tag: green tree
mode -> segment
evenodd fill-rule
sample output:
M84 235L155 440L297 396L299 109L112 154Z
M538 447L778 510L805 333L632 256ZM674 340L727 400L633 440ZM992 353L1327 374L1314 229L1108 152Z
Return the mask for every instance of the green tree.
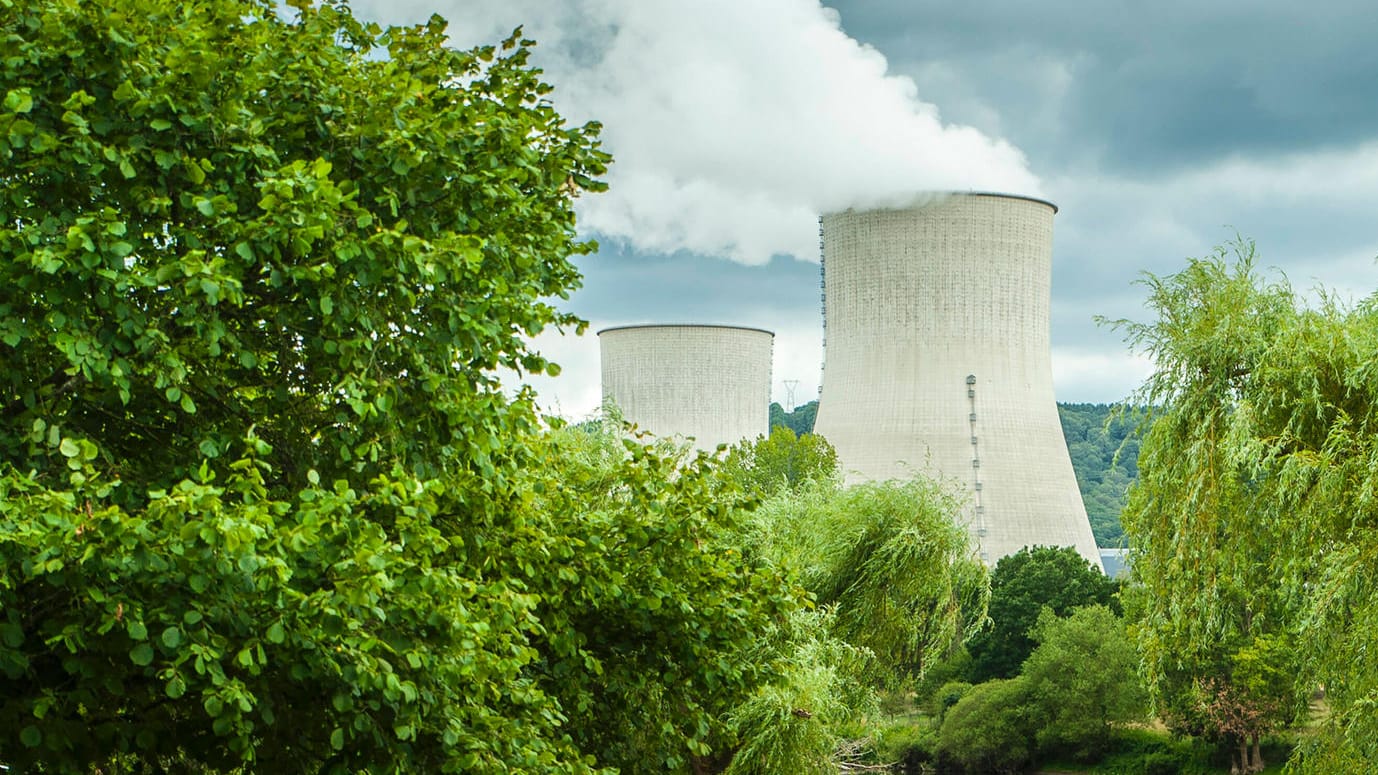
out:
M1032 760L1036 751L1035 734L1039 721L1037 708L1030 700L1028 683L1021 677L1010 679L996 679L972 687L944 716L938 735L938 753L943 759L956 763L968 772L1007 774L1022 772Z
M796 489L807 482L830 479L837 474L837 458L835 450L825 439L815 434L797 435L787 427L776 427L770 435L741 443L729 452L726 462L728 472L742 482L748 491L761 496L770 494L781 488Z
M531 641L540 656L532 671L540 688L558 700L569 719L563 728L581 749L622 771L685 771L694 760L730 752L737 740L735 715L749 699L788 692L796 672L818 669L831 676L834 667L809 660L794 670L802 655L825 654L818 630L796 620L804 615L805 592L760 553L743 553L737 539L751 517L742 507L747 495L705 454L694 455L666 440L649 447L623 440L623 429L611 421L558 430L550 436L533 485L529 527L541 530L494 554L504 575L520 578L539 595L534 610L542 629ZM797 622L799 648L782 655L781 639L767 637L781 621Z
M797 435L802 436L812 433L818 406L818 400L813 400L803 405L798 406L787 412L776 402L771 403L769 411L769 422L772 433L782 427L787 428Z
M1039 645L1024 663L1021 674L1028 684L1030 695L1041 710L1042 722L1036 737L1042 748L1067 747L1081 757L1092 757L1103 752L1110 739L1111 725L1141 720L1146 714L1148 697L1138 674L1139 655L1120 617L1103 604L1075 608L1067 618L1059 618L1045 607L1031 633Z
M520 339L552 325L581 325L541 299L565 295L579 280L569 257L590 250L573 239L572 196L594 183L607 158L596 149L596 126L568 127L552 107L519 39L468 53L445 49L444 21L385 31L359 23L342 7L298 5L290 22L267 0L209 0L194 7L156 0L84 4L59 0L17 3L5 2L0 194L7 214L0 228L4 369L0 371L0 450L17 469L53 475L67 469L46 433L92 441L102 464L134 484L113 496L136 506L145 483L168 487L198 469L203 459L222 472L249 429L272 446L267 484L278 494L304 485L311 469L327 482L343 475L360 482L400 464L412 472L487 475L499 468L496 435L531 421L524 401L508 406L496 393L498 366L541 372L549 366Z
M741 746L731 761L728 773L839 772L856 763L848 758L866 748L866 741L846 739L878 706L879 690L902 685L910 676L922 675L930 663L965 638L984 617L987 582L985 567L974 558L967 532L953 521L957 505L951 496L927 480L844 487L832 476L808 480L794 488L778 486L746 523L738 543L746 559L759 557L786 571L811 593L818 607L814 612L799 612L759 631L757 660L774 665L777 677L730 714Z
M991 627L975 635L967 645L972 658L971 671L974 681L1014 677L1034 649L1035 641L1031 633L1043 608L1048 607L1056 616L1067 616L1075 608L1091 604L1114 605L1118 584L1079 555L1074 548L1035 546L1001 558L992 573L989 612Z
M1373 506L1376 415L1372 352L1378 343L1378 313L1372 297L1351 310L1323 293L1316 308L1305 308L1285 280L1267 281L1255 271L1255 245L1241 239L1171 276L1146 278L1156 322L1143 324L1120 321L1132 344L1155 360L1155 372L1139 392L1146 405L1162 406L1144 440L1138 480L1123 518L1135 552L1134 567L1146 590L1134 618L1150 685L1161 706L1197 713L1197 723L1237 744L1236 766L1247 771L1262 766L1244 747L1267 729L1292 719L1315 687L1325 686L1331 713L1298 750L1301 772L1361 772L1378 765L1378 724L1369 710L1378 698L1378 676L1365 657L1378 631L1378 597L1374 593Z
M986 570L973 555L967 531L953 520L958 510L954 498L935 483L918 478L905 482L871 483L846 487L831 479L812 482L797 491L782 490L762 504L757 513L754 532L743 543L749 550L768 553L779 566L791 569L820 605L833 610L833 633L846 643L866 650L872 657L871 682L891 684L910 674L921 676L931 662L968 637L984 619L988 586Z
M76 772L119 765L140 770L583 772L599 766L599 720L618 730L639 706L658 724L626 749L652 753L657 769L688 771L690 758L729 740L718 718L754 691L767 669L738 655L759 629L792 611L796 593L770 566L734 557L722 539L739 517L729 483L697 464L633 445L594 466L566 456L573 441L544 438L529 395L503 396L495 368L555 372L523 339L550 325L583 326L544 301L576 286L573 196L594 188L605 163L593 126L568 127L552 108L520 38L466 53L445 49L444 22L387 31L357 22L342 5L297 3L287 15L267 0L0 1L0 160L0 640L0 756L15 769Z

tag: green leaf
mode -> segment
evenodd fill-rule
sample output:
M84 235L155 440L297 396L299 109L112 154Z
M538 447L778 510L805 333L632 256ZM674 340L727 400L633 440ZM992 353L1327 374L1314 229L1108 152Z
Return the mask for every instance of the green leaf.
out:
M267 629L266 637L269 642L275 644L281 644L285 639L285 633L284 628L281 622L275 622Z
M152 663L154 656L154 650L151 644L146 642L136 645L129 653L129 657L134 664L140 666L146 666Z
M156 131L164 131L172 127L172 122L165 119L159 118L150 122L150 127Z
M138 641L146 640L148 636L146 627L142 622L130 620L127 625L126 628L128 634L131 639Z
M59 450L63 456L70 458L76 457L80 452L80 447L74 439L70 438L63 438L59 446Z
M175 675L167 684L165 688L165 692L168 697L172 699L177 699L181 697L185 694L186 688L185 682L180 675Z
M179 628L175 626L170 626L163 631L161 636L161 640L164 645L171 649L177 648L180 644L182 640L182 634Z
M331 745L334 750L339 750L343 749L345 741L343 728L336 728L333 732L330 739Z
M4 108L8 111L15 113L27 113L31 111L34 103L28 88L9 90L4 101Z
M325 295L320 300L320 306L321 312L325 315L330 315L333 311L333 301L329 295Z
M20 739L23 745L27 747L32 748L39 746L42 742L43 736L38 727L34 725L28 725L20 732Z
M6 622L0 624L0 641L6 646L12 649L18 649L24 643L24 633L22 627L16 623Z

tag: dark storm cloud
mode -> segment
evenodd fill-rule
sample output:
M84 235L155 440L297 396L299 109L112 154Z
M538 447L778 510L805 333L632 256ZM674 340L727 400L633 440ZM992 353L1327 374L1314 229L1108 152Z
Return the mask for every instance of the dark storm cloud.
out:
M931 0L832 0L848 33L886 53L893 70L914 76L922 95L942 107L946 118L999 132L1029 153L1036 170L1045 172L1049 162L1071 163L1091 153L1106 167L1158 175L1226 153L1258 154L1339 147L1378 134L1378 100L1373 99L1378 47L1372 46L1373 10L1368 3L1213 2L1209 3L995 2L950 3ZM1059 115L1055 127L1040 117L1050 110ZM989 124L998 113L998 128Z

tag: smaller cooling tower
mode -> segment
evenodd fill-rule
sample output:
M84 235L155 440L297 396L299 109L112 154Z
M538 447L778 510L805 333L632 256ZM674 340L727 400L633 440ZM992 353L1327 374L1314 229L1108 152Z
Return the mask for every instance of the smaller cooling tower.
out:
M642 325L613 327L599 331L603 396L620 410L626 420L658 436L692 438L697 449L711 450L720 444L731 444L768 433L773 332L755 328L720 325L683 325Z

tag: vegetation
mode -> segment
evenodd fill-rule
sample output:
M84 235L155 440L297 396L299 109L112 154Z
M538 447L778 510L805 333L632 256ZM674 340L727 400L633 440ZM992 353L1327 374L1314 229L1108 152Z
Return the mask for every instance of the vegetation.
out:
M1316 305L1305 306L1285 280L1260 277L1253 243L1240 240L1168 277L1146 277L1155 322L1121 324L1132 343L1155 360L1156 370L1139 395L1142 404L1161 407L1143 443L1139 483L1132 491L1124 518L1143 592L1132 607L1149 683L1161 708L1182 725L1228 740L1240 771L1260 769L1259 740L1267 730L1294 720L1310 695L1323 686L1329 711L1298 748L1294 764L1298 772L1366 772L1378 765L1378 673L1368 655L1378 638L1377 543L1372 540L1378 455L1374 352L1378 349L1378 298L1349 307L1322 292Z
M740 488L704 459L575 431L546 434L527 394L504 397L494 370L557 371L523 343L548 325L583 327L541 299L564 296L578 283L572 197L601 187L597 126L570 127L552 110L521 38L466 53L446 49L444 23L384 31L356 21L343 6L298 3L285 15L267 0L69 2L2 0L0 231L0 759L17 770L590 772L610 765L687 772L693 761L733 745L729 714L778 675L777 655L757 655L760 635L803 610L803 592L764 557L733 552L746 513Z
M1114 548L1125 547L1125 540L1120 520L1128 488L1137 476L1137 463L1140 441L1137 431L1142 414L1135 410L1124 411L1121 405L1058 403L1058 411L1066 443L1097 546Z
M1050 609L1055 616L1067 616L1078 607L1096 604L1109 606L1116 605L1115 596L1118 585L1077 553L1074 548L1036 546L999 559L991 577L991 594L989 608L991 627L977 634L968 644L971 660L969 676L975 682L998 678L1013 678L1037 645L1034 630L1043 609Z
M817 413L818 401L814 400L803 405L795 407L787 412L779 403L771 402L769 409L769 425L773 434L777 428L786 428L795 434L800 436L812 433Z
M841 764L874 758L873 742L866 731L884 690L904 685L909 677L922 674L931 660L967 639L984 616L988 585L985 569L975 560L966 530L952 522L956 507L950 495L925 480L842 487L835 470L835 457L819 437L777 432L730 453L727 467L747 482L777 482L755 513L740 542L744 555L766 557L807 589L818 610L790 618L783 627L764 631L762 641L780 654L781 678L734 713L743 746L731 762L728 773L837 772ZM735 463L795 459L822 451L807 475L791 482L787 477L760 478L758 468L734 468Z
M782 488L794 490L808 482L827 480L836 474L837 458L835 450L823 437L813 434L797 435L787 427L777 426L769 435L732 448L726 459L726 467L730 475L736 478L752 493L759 496L771 495Z
M1021 675L1027 682L1030 696L1041 711L1041 724L1035 739L1045 749L1067 748L1080 759L1100 757L1109 747L1114 726L1145 720L1148 696L1137 676L1138 654L1119 616L1105 605L1092 605L1076 608L1067 618L1059 618L1045 607L1030 634L1039 644L1022 666Z

